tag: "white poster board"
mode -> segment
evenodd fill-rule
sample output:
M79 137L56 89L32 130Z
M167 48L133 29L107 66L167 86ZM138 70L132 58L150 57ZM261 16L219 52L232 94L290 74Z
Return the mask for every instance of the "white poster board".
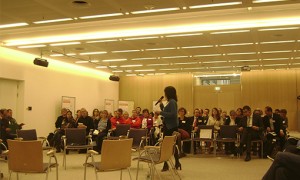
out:
M74 97L62 96L61 107L61 108L65 108L70 110L74 115L75 113L75 108L76 98Z
M104 101L104 110L107 110L109 112L107 113L112 113L113 115L114 109L114 100L106 99Z
M131 117L132 110L134 109L134 102L132 101L119 101L118 106L119 109L120 107L123 111L123 112L127 111Z

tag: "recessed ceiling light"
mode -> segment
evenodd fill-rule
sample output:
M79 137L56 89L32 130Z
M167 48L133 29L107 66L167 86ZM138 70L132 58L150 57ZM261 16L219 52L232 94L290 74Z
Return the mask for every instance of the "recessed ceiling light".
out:
M183 58L187 58L189 56L165 56L167 57L162 57L160 58L166 59L170 59Z
M111 72L118 73L123 72L123 70L114 70Z
M136 72L144 72L155 71L155 69L143 69L139 70L133 70Z
M126 76L138 76L135 74L126 74Z
M22 49L23 48L33 48L40 47L44 47L47 45L39 44L37 45L33 45L23 46L19 46L17 47Z
M284 53L293 52L290 50L285 50L281 51L268 51L260 52L265 54L272 53Z
M153 48L151 49L144 49L147 51L154 51L167 50L173 50L177 48Z
M90 60L90 62L95 63L99 62L99 60Z
M247 55L256 54L256 52L245 52L241 53L229 53L226 55Z
M238 46L249 45L253 45L253 43L238 43L234 44L222 44L219 46L226 46L224 47L229 46Z
M110 51L113 53L120 53L133 52L138 52L141 50L117 50L115 51Z
M102 62L116 62L123 61L127 61L127 59L105 59L107 60L102 60Z
M96 66L95 68L103 69L107 68L107 66Z
M100 51L98 52L90 52L80 53L80 55L90 55L100 54L104 54L108 53L105 51Z
M140 67L144 65L141 64L134 64L130 65L122 65L119 67Z
M289 40L285 41L272 41L264 42L260 42L260 44L273 44L282 43L286 43L297 42L294 40Z
M188 36L199 36L204 34L202 33L189 33L187 34L181 34L167 35L164 37L182 37L185 36L183 37Z
M212 45L204 45L202 46L189 46L181 47L182 49L186 49L199 48L210 48L214 46Z
M61 57L65 55L61 54L52 54L49 56L54 57Z
M220 66L218 67L211 67L209 68L215 69L228 68L232 68L232 66Z
M264 64L266 65L262 65L265 66L286 66L288 64Z
M75 63L80 64L89 63L89 61L75 61Z
M193 70L206 69L203 67L195 67L191 68L182 68L185 70Z
M247 60L232 60L232 62L254 62L258 60L256 59L251 59Z
M110 17L117 16L121 16L124 14L122 13L112 13L110 14L100 14L98 15L84 16L78 18L82 19L86 19L99 18Z
M160 69L158 70L165 71L169 71L180 70L180 68L171 68L169 69Z
M288 0L254 0L253 3L262 3L275 2L279 2L286 1Z
M128 38L124 38L124 40L138 40L151 39L155 39L160 37L158 36L150 36L146 37L138 37Z
M135 11L131 12L131 14L137 14L152 13L160 12L173 11L180 10L180 8L176 7L175 8L171 8L157 9L151 9L147 10Z
M290 30L299 29L299 27L284 27L280 28L270 28L262 29L258 29L258 31L273 31L286 30Z
M265 61L270 61L283 60L289 60L289 58L270 58L266 59L261 59Z
M67 42L63 43L58 43L50 44L50 46L58 46L71 45L82 44L79 42Z
M167 63L162 63L160 64L149 64L146 66L162 66L171 65Z
M52 23L57 22L70 21L74 19L71 18L63 18L61 19L46 20L38 21L32 22L35 24L39 24Z
M26 26L30 24L26 23L22 22L23 23L16 23L8 24L4 24L0 25L0 29L3 28L17 27L22 26Z
M228 61L206 61L202 63L208 63L206 64L213 63L224 63Z
M90 41L85 42L87 43L96 43L107 42L111 42L120 41L117 39L109 39L105 40L100 40Z
M201 5L189 6L190 9L204 8L217 7L226 6L230 6L242 4L242 2L225 2L227 3L223 3L207 4Z
M224 34L237 33L250 32L250 30L235 30L233 31L227 31L213 32L209 34Z
M194 64L198 64L198 62L183 62L181 63L173 63L176 65L187 65Z
M107 67L113 68L117 68L119 66L113 65Z
M158 58L154 57L148 57L146 58L134 58L130 60L156 60Z
M223 54L203 54L201 55L195 55L192 57L203 57L216 56L220 56Z
M69 53L65 55L69 56L75 56L77 54L75 53Z

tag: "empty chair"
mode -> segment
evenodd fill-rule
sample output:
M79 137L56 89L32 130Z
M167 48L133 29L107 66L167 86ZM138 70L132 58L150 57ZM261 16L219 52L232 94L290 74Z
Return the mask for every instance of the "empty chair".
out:
M132 138L133 139L133 143L132 148L136 150L138 150L143 147L146 143L147 134L148 130L146 129L130 129L129 131L128 138Z
M48 142L47 138L43 137L38 137L37 134L36 129L31 129L27 130L16 130L17 139L18 138L22 138L23 141L37 140L41 140L43 146L45 143L46 147L43 147L44 150L48 150L53 149L50 146L49 142Z
M17 174L17 179L19 179L18 173L46 173L46 180L48 179L48 175L50 168L55 167L56 167L56 179L58 179L58 165L57 160L55 154L53 150L52 150L46 153L49 157L49 162L44 164L43 159L43 153L42 144L38 141L26 141L12 140L8 140L8 158L9 176L11 180L11 176L12 172L16 172ZM51 164L51 162L52 157L53 158L55 162Z
M236 125L232 126L228 125L221 125L220 128L219 136L215 139L216 143L214 143L214 153L216 156L216 146L217 142L223 142L227 143L229 142L234 143L238 143L238 142L237 126Z
M120 175L120 179L122 179L122 170L127 169L131 180L130 168L131 164L131 150L133 139L121 139L119 140L104 140L103 143L101 151L101 161L99 162L95 162L94 157L94 155L98 154L97 152L93 150L89 150L84 164L84 180L86 179L86 167L92 165L94 168L96 179L98 180L97 172L101 172L110 171L120 170L121 171ZM91 157L92 162L88 162L88 159Z
M139 169L139 165L140 161L143 162L150 164L150 168L151 178L154 179L154 173L155 171L158 175L160 180L161 179L160 175L154 165L166 162L172 167L170 168L173 178L175 178L174 173L181 179L171 159L174 153L174 149L176 141L176 135L172 136L165 136L161 142L159 146L145 146L145 150L139 154L139 157L132 159L134 160L138 160L137 165L137 172L136 179L138 180Z
M65 135L62 137L64 142L64 152L63 161L63 165L65 168L66 170L66 158L67 150L72 149L78 150L83 149L87 149L85 150L92 149L93 147L92 142L91 135L86 136L86 129L84 128L69 128L65 129Z
M122 137L126 136L124 137L128 137L128 133L130 129L130 124L118 124L117 123L116 128L115 130L109 130L109 132L107 136L107 139L119 139L121 135L121 137Z
M199 125L198 128L197 132L192 133L192 147L193 145L192 151L193 151L196 149L194 148L195 142L200 142L200 146L201 145L201 141L205 142L214 143L214 126L212 125Z

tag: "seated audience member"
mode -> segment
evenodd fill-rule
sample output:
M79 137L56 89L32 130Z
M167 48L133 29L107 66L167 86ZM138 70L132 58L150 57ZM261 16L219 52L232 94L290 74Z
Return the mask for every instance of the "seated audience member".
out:
M10 126L9 124L9 126L11 129L10 133L12 134L16 134L16 130L19 130L23 128L21 127L25 124L24 123L18 124L16 120L16 118L15 120L12 116L13 113L11 109L8 109L7 112L7 118L9 121Z
M94 124L93 120L89 115L88 117L88 113L86 109L84 108L82 108L81 111L81 116L78 120L76 124L77 128L86 128L86 133L87 135L91 132L89 131L94 129Z
M153 119L154 133L154 137L156 140L160 138L161 129L163 124L162 122L161 115L157 114L159 113L154 113Z
M111 122L109 118L108 120L108 114L107 110L103 110L100 115L101 118L100 119L97 125L97 134L98 132L96 139L96 149L94 149L100 153L101 153L102 145L103 140L104 140L108 133L109 129L111 129Z
M201 109L196 108L195 110L194 108L194 116L191 117L193 124L194 131L197 131L198 130L198 126L201 125L206 125L208 121L209 120L204 120L202 116L203 112L203 110Z
M11 133L10 123L8 117L8 113L6 109L1 109L0 111L1 117L0 121L1 119L0 133L2 134L0 134L4 144L7 146L7 139L12 139L16 138L16 135Z
M142 127L140 128L147 128L149 133L150 129L153 127L153 120L149 115L149 110L147 109L143 109L142 114L143 112Z
M288 126L288 122L287 111L286 109L281 109L280 111L280 115L282 119L282 122L284 130L287 130Z
M272 144L274 138L278 142L280 149L278 150L283 150L283 149L285 142L285 132L282 124L282 120L279 114L273 113L271 107L267 106L266 108L265 106L265 115L263 119L264 127L267 134L266 135L266 139L267 139L266 143L264 147L265 151L265 155L271 155L272 151L276 144Z
M231 110L230 113L230 118L225 120L224 125L231 125L229 126L237 125L236 116L236 112L235 110ZM234 154L235 152L235 143L233 142L229 142L225 143L225 153L228 154Z
M251 159L251 141L257 139L263 139L263 123L260 116L255 114L252 114L251 109L249 106L244 106L243 108L243 112L244 116L241 120L238 126L239 126L239 129L238 129L241 133L241 141L239 149L239 153L242 153L242 149L243 145L246 145L246 152L247 152L246 156L245 161L250 161Z
M126 124L130 124L131 128L141 128L141 119L139 118L137 113L136 110L132 110L132 116L129 118L128 119L126 123Z
M237 124L239 124L244 115L243 116L243 112L242 108L237 108L236 113L236 120Z
M73 119L72 113L71 111L67 111L66 117L63 119L62 120L61 124L58 126L56 131L53 137L54 147L56 148L56 152L61 152L61 149L63 149L61 139L62 136L65 135L65 129L68 128L74 128L76 127L74 117Z
M141 107L136 107L136 109L135 109L139 118L142 119L143 119L143 114L141 114Z
M114 117L111 118L111 121L112 129L115 129L117 124L126 124L126 121L123 117L123 110L121 108L117 109L117 110Z
M287 152L279 152L276 156L272 164L262 179L265 180L295 180L299 179L300 175L299 166L300 168L300 157L299 155Z
M178 116L179 122L178 130L181 135L181 140L188 139L191 137L191 134L193 126L193 120L190 118L188 118L185 116L187 112L185 108L181 107L178 111L179 118ZM184 152L189 153L190 151L191 142L184 142L182 147ZM184 156L184 154L182 151L182 155Z
M100 119L100 111L97 109L95 109L94 108L92 117L94 125L97 125Z
M78 120L81 116L81 110L80 109L76 111L76 116L74 120L75 120L75 122L76 124Z
M124 110L123 117L125 120L126 121L130 120L129 119L129 114L126 110L125 112Z
M221 122L223 122L223 125L225 121L230 121L230 116L227 115L227 111L224 110L221 115Z
M275 109L274 113L280 115L280 110L279 109Z
M61 115L57 117L57 119L55 123L55 125L56 129L60 128L63 121L66 117L67 115L67 111L69 111L65 108L62 108L61 111Z
M209 114L210 110L206 108L207 109L204 109L202 117L203 117L203 120L207 122L209 117Z
M220 112L217 108L213 108L212 111L212 113L208 120L207 125L213 125L215 130L219 130L220 129L220 125L223 125L223 122L220 116L219 112Z

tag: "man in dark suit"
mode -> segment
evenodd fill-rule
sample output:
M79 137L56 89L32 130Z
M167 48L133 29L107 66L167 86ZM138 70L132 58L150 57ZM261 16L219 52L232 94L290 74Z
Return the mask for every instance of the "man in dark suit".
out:
M263 137L263 133L262 135L263 129L263 123L260 116L256 115L257 114L252 114L251 109L249 106L244 106L243 109L243 113L244 117L241 120L238 126L239 126L239 130L241 133L241 135L240 152L244 144L246 147L247 151L246 149L247 154L245 160L246 161L250 161L251 159L251 155L250 157L251 151L251 141L255 139L262 139Z
M265 154L267 155L271 155L273 148L274 148L272 144L273 139L274 139L278 142L280 149L278 150L282 150L286 141L285 138L285 134L282 122L282 118L277 114L272 112L272 108L268 106L266 107L265 108L265 115L263 118L264 127L267 134L266 133L266 138L267 140L265 146Z

